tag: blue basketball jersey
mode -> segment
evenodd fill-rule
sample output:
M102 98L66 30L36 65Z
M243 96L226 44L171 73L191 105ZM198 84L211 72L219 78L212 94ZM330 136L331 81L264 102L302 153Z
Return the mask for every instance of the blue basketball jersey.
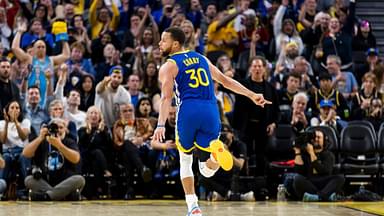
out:
M183 51L181 52L175 53L169 56L168 61L174 62L178 68L178 73L175 79L175 92L178 99L178 104L185 100L190 99L216 101L214 90L214 86L213 82L209 68L209 65L205 57L198 53L194 51Z

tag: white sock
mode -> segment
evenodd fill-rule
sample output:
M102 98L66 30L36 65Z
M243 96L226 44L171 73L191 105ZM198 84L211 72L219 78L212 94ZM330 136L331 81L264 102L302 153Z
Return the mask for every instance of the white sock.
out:
M196 195L194 194L187 194L185 197L188 208L188 212L190 212L194 206L195 206L199 205L197 204L198 200Z

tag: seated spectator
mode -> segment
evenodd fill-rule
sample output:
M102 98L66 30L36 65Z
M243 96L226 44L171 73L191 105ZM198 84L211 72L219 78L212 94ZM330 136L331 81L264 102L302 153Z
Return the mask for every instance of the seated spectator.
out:
M352 99L357 92L358 90L358 85L356 79L352 73L350 72L342 72L341 69L341 60L338 56L334 55L329 55L327 58L327 69L329 73L332 77L332 84L334 88L340 92L350 105Z
M175 132L176 122L176 106L171 106L169 114L165 126L166 130L165 135L165 141L162 143L151 140L151 145L152 149L149 154L150 165L154 172L154 185L155 183L154 191L154 195L161 196L165 191L161 187L164 182L163 180L168 176L173 179L178 178L179 174L180 174L179 169L179 156L175 140L176 138Z
M293 188L296 196L304 201L336 201L336 194L343 186L345 180L342 175L332 175L333 166L335 162L335 157L332 152L327 150L328 141L324 133L319 130L315 130L315 137L308 143L296 143L294 148L295 154L295 169L297 173L293 181Z
M142 77L141 90L146 96L151 98L152 100L155 99L156 95L160 96L160 90L158 78L158 70L155 62L153 61L148 61L146 66L144 67L144 71L142 71L140 76Z
M381 61L379 57L379 52L378 48L369 48L366 52L366 58L364 63L362 64L355 64L355 69L354 73L359 84L359 86L361 86L361 82L364 75L368 72L373 72L378 65L379 65Z
M67 196L71 195L70 199L78 199L79 195L85 184L84 178L80 175L76 175L76 166L80 161L80 155L77 143L72 139L67 136L67 126L65 121L61 119L52 119L50 123L55 123L58 127L58 134L49 134L47 127L42 127L38 136L38 137L31 141L23 150L22 155L27 158L32 158L35 163L35 168L34 175L29 175L25 180L26 187L32 191L30 194L32 200L40 201L55 200L53 201L64 200Z
M239 200L254 201L255 199L253 191L246 193L240 193L245 190L246 192L247 188L243 188L239 181L239 176L241 171L243 170L246 158L247 152L246 144L240 141L234 134L232 128L228 125L222 125L222 129L220 138L223 142L226 148L228 148L231 153L233 157L234 163L234 168L230 171L225 171L221 169L212 177L210 178L201 177L200 183L208 190L206 191L212 192L211 201L229 200Z
M283 119L287 117L284 115L288 115L291 113L292 103L294 97L298 92L298 88L301 82L301 75L293 72L289 74L286 80L286 88L282 89L281 88L279 92L278 90L279 107L281 115L280 117Z
M136 118L134 112L134 106L131 104L121 104L119 109L120 113L120 116L113 126L113 138L114 144L116 151L118 160L124 167L128 175L127 180L127 184L128 188L124 199L133 199L134 197L133 183L134 171L135 169L142 178L144 182L149 182L152 178L152 174L151 170L147 168L144 164L144 162L140 156L140 150L146 147L148 141L153 132L153 129L148 119Z
M152 102L149 98L145 97L141 97L143 98L140 98L135 108L136 111L135 116L139 118L144 118L149 120L151 124L152 128L156 128L157 120L157 118L153 110Z
M48 108L49 115L50 119L49 120L56 118L58 118L63 120L66 122L67 130L67 135L74 140L77 140L77 131L76 124L68 119L64 117L64 114L65 110L63 101L58 99L54 99L56 100L51 101ZM49 121L48 122L44 122L45 124L46 125L47 125Z
M0 88L2 92L1 91L0 98L0 107L3 111L4 110L5 106L14 100L19 101L20 101L20 95L18 86L10 79L11 75L11 67L10 60L5 57L0 57ZM4 112L0 112L0 119L4 119L4 115L3 117Z
M291 124L293 129L295 133L298 133L303 131L309 126L309 122L308 121L309 117L306 113L306 109L308 101L308 97L304 92L300 92L293 96L292 107L289 113L285 116L286 117L281 119L280 123L285 124Z
M4 120L0 120L0 141L2 144L2 157L5 162L5 166L3 170L1 170L0 177L8 182L12 180L13 182L12 176L16 176L17 173L19 173L22 180L27 176L27 169L29 169L31 163L29 159L25 157L21 154L24 148L28 142L28 137L30 132L31 124L30 119L24 118L23 113L21 106L18 101L11 101L4 109ZM18 170L14 170L14 164L17 164Z
M313 117L311 120L311 126L328 126L332 128L339 133L341 133L343 127L344 128L347 124L347 123L341 120L339 116L337 116L335 104L330 100L321 100L320 103L320 113L318 117Z
M377 78L377 82L376 87L377 85L377 89L383 96L384 94L384 64L382 63L381 63L377 65L373 71L373 72L376 76Z
M372 73L369 72L364 75L362 89L360 89L358 93L353 97L352 104L352 115L353 119L357 120L361 120L365 118L369 117L370 113L371 105L372 100L377 98L380 100L382 99L382 95L376 90L376 85L377 81L376 76Z
M363 119L363 120L367 120L372 123L376 131L378 132L382 123L384 122L384 117L383 102L382 100L378 98L375 98L371 100L368 116Z
M82 161L81 166L81 174L95 174L95 180L93 185L92 192L97 195L105 194L106 190L105 185L105 177L111 177L112 173L110 172L111 168L112 160L112 140L108 129L105 125L101 111L95 106L91 106L88 110L86 115L85 126L80 128L78 132L79 140L79 149Z
M332 102L336 107L336 114L342 119L346 120L350 118L350 111L346 101L341 93L332 86L332 78L330 74L326 73L322 73L319 77L320 88L312 94L311 93L310 99L308 105L308 112L310 112L312 117L316 117L319 116L320 110L320 104L321 100L325 100L332 101Z

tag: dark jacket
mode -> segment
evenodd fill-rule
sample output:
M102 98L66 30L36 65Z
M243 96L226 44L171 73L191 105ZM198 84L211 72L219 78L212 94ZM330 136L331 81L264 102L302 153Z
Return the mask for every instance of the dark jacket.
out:
M311 163L310 157L308 153L302 153L302 157L304 164L302 165L295 165L295 171L300 174L306 177L310 177L323 176L331 175L333 170L333 166L335 162L335 157L332 152L325 150L324 150L319 153L316 153L317 158L318 159L312 162Z

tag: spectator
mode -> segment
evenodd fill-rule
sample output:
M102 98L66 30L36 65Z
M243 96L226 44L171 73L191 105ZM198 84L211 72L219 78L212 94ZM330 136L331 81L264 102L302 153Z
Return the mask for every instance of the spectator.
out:
M201 38L203 38L205 44L207 37L207 33L209 25L213 22L215 17L216 17L218 11L217 9L217 5L213 2L209 2L205 4L205 10L203 18L200 25Z
M375 74L377 78L377 83L376 85L379 92L383 95L384 93L384 64L382 63L381 63L377 65L373 71L374 75Z
M299 73L301 76L301 81L299 85L299 90L307 93L310 94L316 91L316 87L317 81L313 72L311 65L303 56L299 56L295 58L294 62L294 66L293 70L295 73Z
M283 88L283 83L285 79L289 72L293 70L294 66L294 62L295 58L299 56L299 52L297 44L293 42L289 42L291 43L286 44L284 49L280 54L278 60L276 64L276 68L271 82L274 84L276 89L278 90L282 88Z
M310 99L308 105L308 112L312 114L310 116L315 117L319 116L320 110L320 101L323 100L327 100L332 101L332 102L336 107L336 112L339 117L344 120L348 120L350 117L350 111L346 101L342 94L336 89L333 87L332 82L332 78L330 74L326 73L322 73L319 77L320 88L318 90L311 94Z
M236 98L234 118L234 128L239 131L241 140L247 144L247 148L248 156L256 155L256 167L255 176L264 176L266 163L265 158L265 150L268 136L272 135L277 125L279 110L279 104L276 90L266 81L264 77L266 73L267 63L263 57L257 56L251 61L249 68L250 75L247 79L243 81L243 85L254 92L259 93L263 93L264 98L272 102L272 105L262 108L255 105L249 100L240 96Z
M273 25L273 30L275 38L276 48L276 53L279 54L284 48L286 44L290 42L294 42L297 44L299 53L300 54L302 53L304 48L302 40L299 35L296 29L294 21L291 19L284 19L283 21L283 17L288 6L288 0L283 0L274 18Z
M32 200L41 201L54 200L56 201L65 199L69 195L74 195L78 198L81 191L85 184L84 178L80 175L76 175L76 164L78 164L80 160L80 155L77 143L72 139L67 136L66 130L67 126L65 121L61 119L52 119L51 122L57 124L58 128L58 134L49 134L47 127L43 127L40 131L39 136L30 142L24 149L22 153L25 158L32 158L35 163L36 168L41 172L41 176L37 175L30 175L25 180L25 186L33 192L30 195Z
M342 23L342 21L335 17L330 19L329 26L329 32L324 36L322 42L321 40L321 45L323 53L322 57L321 57L323 64L326 63L328 55L336 55L340 57L341 61L341 70L346 71L351 71L352 63L352 44L354 28L355 6L355 0L350 0L349 10L348 17L345 23ZM343 26L340 25L343 24Z
M130 103L131 97L128 91L124 89L125 88L121 85L123 78L123 68L120 66L116 66L111 68L109 72L109 76L105 77L101 82L97 84L96 89L95 105L100 109L104 116L105 123L108 127L112 127L114 123L119 117L119 105L125 103Z
M139 100L136 107L135 106L136 114L135 112L136 117L140 118L144 118L149 120L151 124L152 128L155 128L157 123L157 118L153 110L152 101L147 97L143 97L139 99Z
M228 23L235 18L239 14L243 11L237 11L232 14L227 14L227 12L219 12L215 19L209 26L207 32L208 37L207 38L207 47L206 51L208 57L210 52L224 51L228 56L233 57L233 48L238 45L238 38L236 31Z
M3 44L3 49L8 50L10 50L10 44L9 37L10 37L12 33L11 29L8 25L7 21L7 17L5 8L0 7L0 39L2 46Z
M74 42L73 43L77 42L82 44L83 46L82 50L80 47L80 51L82 51L83 55L87 57L92 53L91 45L91 41L88 35L87 30L82 14L77 14L72 17L71 27L73 28L72 35ZM89 72L91 71L86 71Z
M21 35L26 29L26 25L27 24L23 23L18 26L18 30L13 41L12 46L12 50L19 61L25 62L32 65L32 70L29 75L28 80L28 86L34 85L38 85L40 89L40 93L41 97L40 105L44 106L46 104L47 96L51 92L53 92L54 78L54 71L53 69L55 65L60 65L68 59L70 55L70 51L69 47L68 42L64 41L62 53L59 55L48 57L46 50L46 43L42 40L38 40L33 44L34 50L32 55L26 52L20 48L20 39Z
M66 134L72 139L76 141L77 139L77 131L76 124L68 119L64 117L64 114L65 110L63 101L58 99L54 99L54 100L50 102L48 109L50 118L49 120L56 118L58 118L64 120L66 124L67 128L67 132ZM45 126L46 125L50 122L45 122Z
M300 143L299 145L304 147L294 146L295 156L295 169L298 174L294 177L293 185L294 191L297 196L304 201L336 201L336 194L343 186L345 180L343 176L339 175L332 175L333 166L335 162L335 157L332 152L326 150L328 143L326 136L321 130L315 130L315 137L308 143Z
M56 99L61 100L64 106L64 118L65 118L75 123L77 129L81 128L85 124L86 116L85 112L79 110L80 102L80 93L77 89L73 89L69 92L69 96L68 97L64 97L64 84L65 84L68 71L68 68L66 64L62 64L60 68L62 72L57 83L55 92L56 98Z
M41 40L45 42L47 46L47 53L48 55L52 54L52 50L55 48L55 44L53 35L49 33L47 33L43 26L42 22L39 18L35 18L30 21L30 27L29 31L23 34L21 41L21 47L25 49L27 47L33 44L36 40Z
M353 39L353 51L362 51L364 52L370 48L375 47L376 47L376 38L373 34L371 25L367 20L363 20L359 23L358 28L357 34Z
M327 68L328 72L332 75L332 84L335 89L339 91L348 102L350 104L351 101L354 95L357 93L358 89L358 85L356 79L352 73L350 72L341 72L341 60L338 56L334 55L329 55L327 58Z
M347 124L347 122L343 122L337 115L336 111L336 107L334 103L330 100L328 100L324 99L320 101L320 112L319 116L311 118L311 126L327 126L332 128L339 134L340 134L342 130Z
M308 104L308 98L306 94L302 92L300 92L295 95L293 99L292 106L292 110L291 114L290 123L296 134L297 134L306 130L305 129L309 126L309 122L308 121L309 117L306 112L307 102Z
M119 20L119 11L114 2L112 0L110 6L112 10L111 12L107 6L107 5L97 8L104 3L100 0L96 0L92 2L92 3L89 10L89 20L92 27L91 30L91 36L92 40L97 38L101 34L108 31L115 31L117 28ZM111 17L111 13L112 11L112 15Z
M71 55L70 59L66 61L66 65L68 66L67 81L65 84L65 91L66 93L74 88L79 88L80 81L82 76L88 74L89 74L95 77L96 73L92 64L90 60L86 58L84 58L85 50L85 49L82 43L76 42L71 45Z
M24 118L20 103L17 101L11 101L4 109L4 120L0 120L0 140L2 144L2 156L5 162L4 170L2 170L0 178L10 181L9 177L13 175L15 176L18 171L22 180L27 176L27 169L30 167L31 161L25 157L21 154L24 148L28 142L28 138L30 131L31 123L29 119ZM17 163L20 170L14 170L13 165L15 163Z
M222 125L221 133L220 138L225 146L231 152L234 162L234 166L232 170L227 172L221 169L212 177L210 178L201 177L201 183L207 190L212 192L211 200L214 201L227 200L231 200L235 201L237 200L254 201L255 199L253 191L243 194L239 193L247 188L243 188L239 181L239 176L241 171L245 168L245 164L247 152L246 144L240 141L234 134L232 128L228 125Z
M148 61L144 69L141 74L142 80L141 91L150 98L153 99L160 95L160 90L158 78L158 70L156 66L156 63L152 61Z
M299 23L300 26L301 24L301 28L312 28L315 18L317 12L316 11L317 4L316 0L305 0L301 7L301 9L299 13L299 19L298 17Z
M138 102L142 97L144 97L144 93L141 91L140 90L140 79L139 75L135 74L131 74L128 78L128 84L127 82L128 91L131 96L131 102L136 108L138 104Z
M82 174L95 174L95 181L93 185L92 192L98 195L105 194L102 192L106 192L104 187L105 183L105 177L111 177L112 173L110 172L112 163L112 140L108 129L105 125L101 111L95 106L91 106L87 111L85 123L85 126L80 128L78 132L79 140L79 149L82 161L81 166L81 170Z
M114 143L117 153L117 160L123 165L126 170L128 175L127 180L127 184L128 188L124 199L130 199L134 198L134 191L132 187L133 183L133 179L134 175L133 170L136 169L138 173L142 178L144 182L149 182L152 178L152 174L151 170L146 167L139 153L140 149L145 148L146 143L149 139L153 132L153 129L148 119L136 118L134 112L134 108L132 104L120 104L120 118L114 123L113 128L113 139Z
M181 26L180 26L184 32L186 37L185 48L189 50L193 50L198 52L202 54L204 53L204 48L203 41L200 40L200 34L199 30L197 31L196 32L192 22L188 20L184 20L181 24ZM197 1L199 0L194 0Z
M354 73L359 84L360 87L361 85L361 81L364 75L368 72L372 72L374 71L376 67L381 61L379 58L379 52L378 48L369 48L366 53L366 55L365 62L362 64L355 64L355 69Z
M294 96L298 93L299 86L301 82L301 75L297 73L294 72L289 74L287 79L286 80L286 85L287 87L278 91L279 106L281 119L287 119L287 117L291 114L292 110L292 104Z
M96 87L95 81L93 76L88 74L89 75L83 75L81 81L80 96L81 101L80 104L79 109L83 111L87 111L90 106L94 105L95 101L95 85Z
M371 108L372 100L377 98L381 100L382 99L382 95L377 91L376 86L377 81L376 77L373 73L369 72L364 75L363 80L362 88L356 94L353 98L352 103L352 115L353 119L360 120L361 120L370 116L370 112Z
M234 29L236 32L240 32L246 28L246 23L244 23L244 20L247 19L246 16L251 15L255 16L256 13L255 12L250 6L251 1L249 0L241 0L237 2L236 9L241 11L244 12L239 14L235 17L233 25ZM233 12L236 13L236 11ZM232 12L231 10L230 13Z
M8 104L13 100L20 101L20 96L19 89L15 83L10 79L11 71L11 66L10 62L7 58L3 57L1 57L0 62L0 90L2 93L0 97L0 107L3 111L5 107ZM2 111L0 115L1 119L5 119L4 118Z
M39 131L42 124L48 122L49 120L48 112L47 107L42 107L40 104L40 99L41 101L39 88L36 86L31 86L28 88L27 95L23 97L27 99L22 103L24 104L23 109L25 118L30 120L31 122L31 129L34 131L31 131L34 136L36 136Z
M373 98L370 105L369 112L368 116L363 119L366 120L367 120L372 123L377 133L379 131L382 124L384 120L383 109L383 102L381 99L377 98Z

